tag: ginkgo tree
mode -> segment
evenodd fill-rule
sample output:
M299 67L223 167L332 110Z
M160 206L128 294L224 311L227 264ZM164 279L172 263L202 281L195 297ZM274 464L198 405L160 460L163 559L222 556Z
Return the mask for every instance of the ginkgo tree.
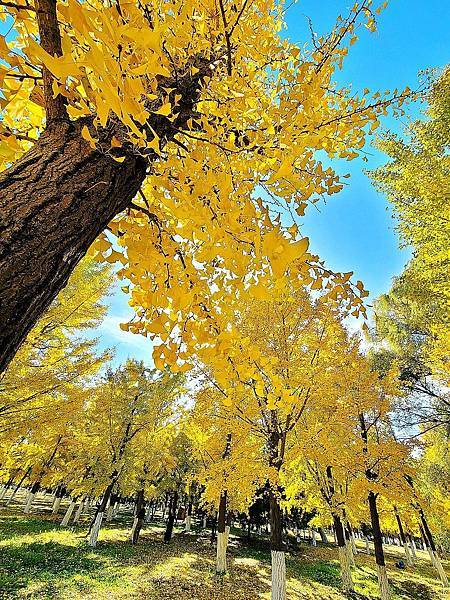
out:
M209 368L215 387L222 395L222 401L235 418L242 420L244 428L249 428L249 433L259 440L265 465L269 499L272 566L272 599L285 599L286 589L285 562L282 521L283 475L288 450L306 412L315 404L321 405L324 391L330 380L328 365L333 361L335 350L335 330L339 323L339 305L325 295L313 301L305 287L297 287L286 280L283 288L279 289L268 281L263 298L255 298L255 293L262 296L260 287L253 288L228 301L221 314L222 323L229 324L217 338L213 353L206 342L197 348L198 358Z
M191 341L212 334L210 314L220 310L220 290L240 288L251 274L268 272L278 278L295 259L303 280L311 283L326 273L320 260L307 252L307 245L295 231L288 236L276 215L283 211L301 216L308 204L342 189L343 183L332 167L324 167L320 155L349 160L359 155L368 131L374 131L389 105L400 106L410 91L383 94L339 88L334 79L362 25L374 32L377 16L385 5L367 0L354 4L347 16L338 18L331 32L307 46L294 44L282 36L284 6L271 0L160 2L146 1L93 2L45 0L0 2L0 16L11 24L9 35L0 35L0 82L2 89L0 202L2 235L0 250L0 301L2 308L0 368L4 369L31 328L63 286L76 264L98 237L95 250L112 262L118 261L137 314L128 329L148 335L158 334L165 345L159 355L167 364L188 358ZM357 313L363 310L358 290L341 286L340 292Z
M192 442L192 454L196 461L196 468L191 477L196 481L201 491L200 502L212 512L217 510L217 538L216 573L223 575L227 570L227 550L231 521L234 513L246 513L253 502L259 489L264 486L267 477L266 466L260 439L254 435L251 425L243 416L224 404L222 391L216 387L216 383L210 374L206 372L205 385L195 394L195 404L185 426L186 434Z

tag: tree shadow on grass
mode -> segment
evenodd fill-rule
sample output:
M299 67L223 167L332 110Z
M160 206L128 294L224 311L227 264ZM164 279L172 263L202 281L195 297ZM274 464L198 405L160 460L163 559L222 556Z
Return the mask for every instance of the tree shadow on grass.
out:
M288 575L293 576L298 579L304 579L337 589L341 589L342 583L339 566L335 563L322 561L318 562L304 562L297 559L291 560L287 559Z
M13 597L20 590L31 584L44 584L41 597L47 597L45 590L46 584L52 587L56 583L68 579L78 574L89 574L90 578L101 578L103 582L105 578L112 582L115 578L104 573L105 564L100 557L92 557L92 548L65 545L52 541L44 543L35 542L2 548L2 560L0 570L0 597Z
M6 540L23 535L37 534L53 530L56 526L55 521L43 519L41 516L34 518L25 516L12 516L8 515L0 518L0 540Z
M409 580L404 580L400 582L391 582L391 587L397 594L407 598L411 598L413 600L432 600L436 598L436 595L432 589L427 585L422 583Z

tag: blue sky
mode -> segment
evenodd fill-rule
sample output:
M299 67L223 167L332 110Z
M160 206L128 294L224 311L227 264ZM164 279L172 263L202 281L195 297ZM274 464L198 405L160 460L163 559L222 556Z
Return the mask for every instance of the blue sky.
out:
M389 289L392 276L400 272L408 258L408 250L399 251L393 220L386 208L386 200L375 191L363 170L383 163L385 158L372 148L367 148L370 153L368 164L358 160L339 164L338 171L342 173L350 172L351 176L345 189L317 211L313 208L306 215L302 232L310 237L310 249L321 256L333 270L354 271L357 278L363 280L372 298ZM443 0L391 0L387 9L380 15L378 32L372 34L363 29L357 43L351 48L343 69L338 75L338 83L351 84L357 91L367 87L373 91L418 86L418 71L429 68L441 67L450 61L450 2ZM113 297L107 318L96 334L101 336L101 346L116 346L116 362L123 361L127 356L141 358L147 362L151 360L151 343L145 338L124 332L117 326L131 315L127 298L118 288ZM349 0L299 0L287 13L288 30L284 33L292 40L301 44L310 39L307 16L311 18L315 32L319 34L329 32L338 14L346 14L353 1ZM382 127L399 130L400 124L388 117L382 120ZM411 106L407 109L409 114L418 115L418 107ZM0 32L5 28L0 23Z

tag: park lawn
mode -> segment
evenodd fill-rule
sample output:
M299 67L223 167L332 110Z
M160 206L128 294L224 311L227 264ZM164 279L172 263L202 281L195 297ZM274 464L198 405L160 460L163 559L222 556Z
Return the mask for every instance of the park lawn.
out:
M127 540L129 526L125 524L113 524L102 529L97 548L91 548L85 543L86 524L72 528L61 529L54 516L25 516L4 511L0 519L0 598L56 599L73 600L120 600L124 599L153 600L253 600L270 598L270 553L265 539L259 539L249 545L237 535L231 537L229 556L230 573L221 579L214 575L215 546L211 545L207 534L184 534L178 528L170 545L162 543L162 527L147 526L138 545L133 547ZM341 592L337 552L333 546L319 546L315 548L301 544L298 549L287 554L288 578L288 600L337 600L350 597ZM389 572L393 589L393 600L443 600L449 597L442 589L433 570L423 556L414 571L400 571L392 565L398 556L388 553ZM378 598L373 557L357 554L357 566L353 571L357 592L353 597L358 600ZM446 561L445 565L448 571L450 566Z

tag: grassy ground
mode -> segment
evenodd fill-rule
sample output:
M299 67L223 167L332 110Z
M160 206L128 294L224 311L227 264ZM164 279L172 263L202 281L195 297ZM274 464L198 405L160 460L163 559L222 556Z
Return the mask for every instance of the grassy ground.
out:
M214 576L215 547L210 544L209 537L198 532L186 535L177 529L171 543L167 545L162 542L162 528L150 525L144 529L140 543L133 547L127 540L128 524L114 523L102 529L98 546L93 549L85 544L86 525L63 529L58 525L61 515L57 518L45 515L27 517L17 512L2 509L0 520L0 598L86 600L125 600L256 600L270 597L270 556L266 540L256 540L249 546L237 535L231 536L229 574L222 578ZM335 600L350 598L340 591L340 580L336 549L332 545L314 548L300 544L299 549L287 554L289 600ZM393 590L393 600L443 600L449 597L444 592L424 553L414 570L399 571L393 564L400 556L392 546L388 548L388 567ZM358 600L378 598L373 558L360 553L357 557L357 566L353 571L357 593L351 597Z

